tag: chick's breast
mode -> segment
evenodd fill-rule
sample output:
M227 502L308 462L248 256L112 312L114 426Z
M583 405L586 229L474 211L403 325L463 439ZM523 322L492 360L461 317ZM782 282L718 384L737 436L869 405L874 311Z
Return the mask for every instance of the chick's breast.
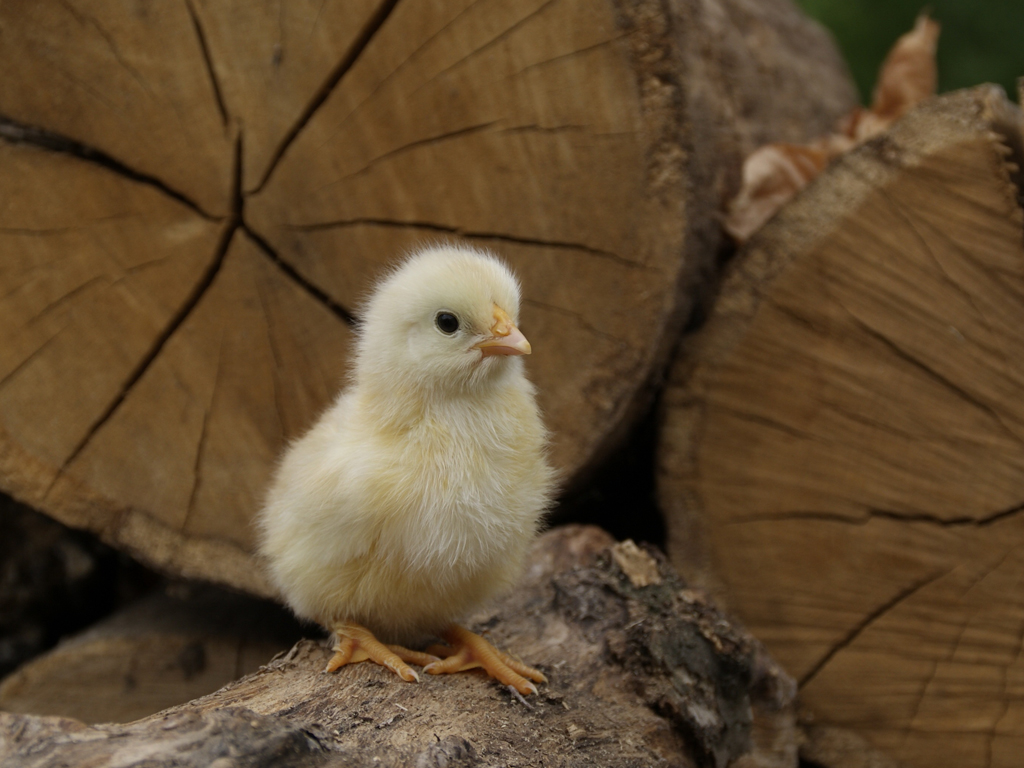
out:
M390 641L411 642L434 632L514 582L550 494L553 476L544 456L545 432L535 405L532 386L520 374L504 386L464 401L425 407L417 419L390 427L381 423L374 398L357 390L344 394L311 431L288 451L279 469L263 514L263 550L278 588L296 613L328 626L339 619L359 622Z

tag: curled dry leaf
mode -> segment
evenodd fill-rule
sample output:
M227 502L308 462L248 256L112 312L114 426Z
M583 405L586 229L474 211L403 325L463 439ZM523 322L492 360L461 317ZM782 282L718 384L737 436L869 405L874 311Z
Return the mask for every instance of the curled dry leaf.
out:
M935 60L940 25L923 13L918 18L913 29L899 38L883 63L873 96L871 112L879 118L894 121L918 103L935 94L937 83L937 70Z
M728 215L724 224L726 231L738 242L743 242L761 227L780 208L822 170L828 162L828 155L817 147L792 144L777 143L762 146L745 159L742 171L742 185L739 193L730 203Z
M778 211L783 205L820 173L831 160L888 129L891 124L916 105L936 93L937 73L935 58L940 25L923 12L918 17L912 30L899 38L883 62L870 109L856 108L838 123L834 132L805 145L774 143L758 148L744 160L740 192L728 203L724 229L739 243L743 243Z

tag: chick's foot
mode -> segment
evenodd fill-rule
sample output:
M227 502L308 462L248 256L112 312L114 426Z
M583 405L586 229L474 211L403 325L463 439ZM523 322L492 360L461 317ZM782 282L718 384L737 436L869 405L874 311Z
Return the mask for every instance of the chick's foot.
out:
M546 678L540 671L525 664L500 651L485 639L457 625L452 625L441 636L452 647L447 652L440 648L438 656L443 654L447 657L426 665L423 670L429 674L442 674L462 671L475 668L481 668L505 685L512 685L520 694L537 693L537 688L530 680L537 682L547 682Z
M438 657L426 653L413 651L397 645L384 645L366 628L356 623L340 623L332 627L340 642L333 648L335 652L324 671L333 672L348 664L370 660L393 671L407 682L418 682L418 676L407 664L411 663L423 666L439 661Z

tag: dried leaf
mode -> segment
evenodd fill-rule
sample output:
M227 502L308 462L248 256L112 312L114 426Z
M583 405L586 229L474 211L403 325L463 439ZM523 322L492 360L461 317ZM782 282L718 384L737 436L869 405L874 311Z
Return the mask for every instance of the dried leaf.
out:
M773 216L777 210L820 172L828 162L828 155L822 149L812 146L778 143L763 146L747 157L743 165L741 191L730 203L724 226L727 232L738 242L743 242Z
M918 17L912 30L899 38L883 62L870 109L858 107L840 121L834 132L806 145L776 143L761 147L747 157L743 166L741 190L728 204L724 228L738 243L743 243L801 189L821 172L831 160L888 129L892 123L916 105L936 92L937 72L935 58L940 25L923 13Z
M925 99L936 94L937 70L935 58L940 25L923 12L917 19L913 30L901 36L889 53L881 68L878 82L874 91L871 112L883 120L888 119L890 124Z

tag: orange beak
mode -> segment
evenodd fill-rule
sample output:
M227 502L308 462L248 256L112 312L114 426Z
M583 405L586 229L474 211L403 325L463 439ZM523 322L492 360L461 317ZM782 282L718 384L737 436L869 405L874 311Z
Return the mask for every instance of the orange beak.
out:
M530 355L532 350L530 343L503 309L492 304L494 321L490 329L492 336L476 344L473 348L481 351L483 356L494 355Z

